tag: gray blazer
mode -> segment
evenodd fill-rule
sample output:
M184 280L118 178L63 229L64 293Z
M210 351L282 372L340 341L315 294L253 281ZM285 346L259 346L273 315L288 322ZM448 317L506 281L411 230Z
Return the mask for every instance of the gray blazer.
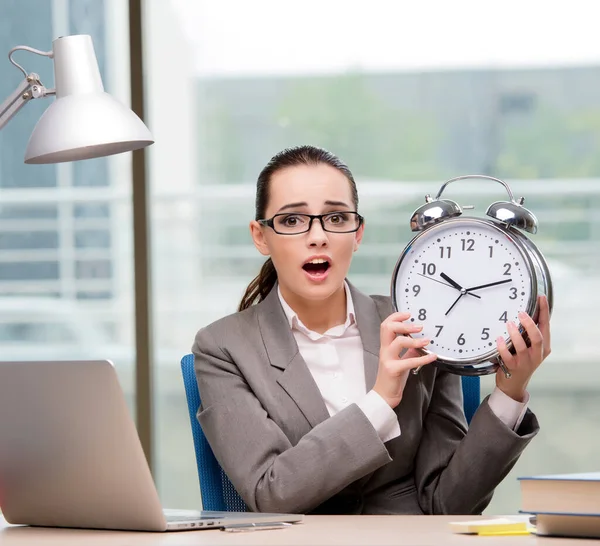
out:
M362 411L354 403L330 418L317 386L299 351L274 288L263 302L217 321L197 333L193 347L196 375L202 401L198 418L217 459L251 510L265 512L348 514L479 514L489 503L494 489L514 465L523 450L539 429L536 417L528 410L517 432L512 431L495 416L485 399L475 414L467 433L460 377L428 365L416 375L410 374L401 403L395 408L402 434L384 444ZM350 285L358 325L364 349L364 361L367 392L374 386L378 368L380 322L393 311L389 297L368 297Z

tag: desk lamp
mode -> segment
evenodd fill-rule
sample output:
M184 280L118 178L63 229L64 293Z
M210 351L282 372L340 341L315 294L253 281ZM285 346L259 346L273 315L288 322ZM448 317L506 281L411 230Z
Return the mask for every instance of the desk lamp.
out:
M147 127L134 112L104 91L99 69L90 35L74 35L57 38L52 44L52 51L45 52L26 46L17 46L9 51L9 61L24 73L25 77L14 92L0 106L0 131L29 100L55 95L56 99L45 111L37 123L31 135L26 149L24 161L28 164L43 164L75 161L111 155L143 148L153 143L153 138ZM55 89L46 89L36 73L29 73L11 57L16 50L23 50L54 59Z

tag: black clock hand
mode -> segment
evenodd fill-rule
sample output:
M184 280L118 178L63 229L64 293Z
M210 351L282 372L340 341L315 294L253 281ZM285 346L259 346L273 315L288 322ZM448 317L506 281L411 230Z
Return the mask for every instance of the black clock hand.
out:
M458 302L465 294L466 293L462 292L461 293L448 310L446 311L445 315L446 317Z
M512 282L512 279L507 279L505 280L499 281L482 285L477 286L470 288L467 289L467 293L468 292L489 287L503 284L507 283Z
M440 278L441 277L449 283L455 288L460 291L462 291L463 287L461 286L443 272L440 274Z
M443 282L437 279L421 274L417 273L417 275L421 276L428 279L443 285L445 286L455 288L451 285ZM470 295L479 299L481 299L480 295L468 293Z

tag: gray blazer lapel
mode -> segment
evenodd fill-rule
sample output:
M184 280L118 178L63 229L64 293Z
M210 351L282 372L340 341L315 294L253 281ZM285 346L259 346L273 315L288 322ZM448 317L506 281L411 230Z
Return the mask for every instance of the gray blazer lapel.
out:
M380 325L382 321L378 308L374 300L358 290L350 283L347 280L352 296L358 328L360 333L363 346L363 354L366 389L368 393L374 386L377 376L379 360L380 340ZM371 479L374 473L370 472L359 480L360 488L364 487L367 482Z
M328 418L329 414L319 390L304 360L299 352L298 347L278 297L277 292L277 286L275 286L264 300L257 307L257 314L260 331L271 365L284 371L277 380L280 385L295 402L313 428Z
M364 368L365 372L366 391L369 392L373 387L376 380L378 370L380 343L380 326L382 319L379 314L377 307L373 299L362 293L347 281L351 291L354 306L357 324L360 334L363 347Z

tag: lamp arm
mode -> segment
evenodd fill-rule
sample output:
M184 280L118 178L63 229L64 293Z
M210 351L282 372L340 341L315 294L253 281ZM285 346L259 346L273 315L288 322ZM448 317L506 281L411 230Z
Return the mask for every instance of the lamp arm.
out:
M6 125L27 102L32 99L44 97L55 94L54 89L46 89L40 80L38 74L31 73L21 82L15 90L4 102L0 104L0 130Z
M22 50L34 53L42 56L46 56L50 58L54 57L53 51L46 51L46 52L27 46L21 45L13 48L9 51L8 56L10 62L21 71L26 78L28 77L28 73L20 64L15 61L12 57L15 51Z
M55 94L55 90L46 89L37 74L33 73L28 74L25 69L12 58L14 51L23 50L51 58L54 56L53 51L49 51L45 52L28 46L18 46L11 49L8 55L9 61L23 73L25 78L16 89L4 102L0 104L0 131L29 100Z

